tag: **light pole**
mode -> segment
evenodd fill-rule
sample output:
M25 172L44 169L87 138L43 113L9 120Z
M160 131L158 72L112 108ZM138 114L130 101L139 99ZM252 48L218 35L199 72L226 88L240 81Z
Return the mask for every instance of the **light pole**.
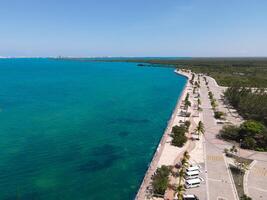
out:
M241 157L241 149L242 139L240 139L240 141L239 146L240 144L239 149L240 147L239 152L239 157Z

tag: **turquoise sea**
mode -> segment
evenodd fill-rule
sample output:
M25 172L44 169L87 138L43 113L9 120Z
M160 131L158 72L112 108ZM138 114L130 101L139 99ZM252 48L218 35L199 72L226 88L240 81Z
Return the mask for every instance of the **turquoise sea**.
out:
M173 73L173 69L153 67L139 67L134 63L89 62L72 61L34 58L36 59L0 59L0 200L94 200L98 199L121 200L133 199L146 170L165 128L177 100L185 84L186 79Z

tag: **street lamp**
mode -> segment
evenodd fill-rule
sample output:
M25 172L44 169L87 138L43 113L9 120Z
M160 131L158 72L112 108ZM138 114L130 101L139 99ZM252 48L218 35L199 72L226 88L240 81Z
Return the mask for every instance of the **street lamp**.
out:
M239 149L240 147L239 154L239 158L241 155L240 156L241 152L241 149L242 139L240 139L240 143L239 146L240 144Z

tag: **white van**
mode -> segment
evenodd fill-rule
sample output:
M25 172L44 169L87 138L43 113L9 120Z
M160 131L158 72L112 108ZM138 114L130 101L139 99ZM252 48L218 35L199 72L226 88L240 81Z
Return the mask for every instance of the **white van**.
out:
M186 169L186 172L193 171L197 171L198 170L199 172L201 167L198 165L193 165L195 166L191 166Z
M195 195L185 195L187 194L183 195L183 200L199 200L199 198Z
M193 179L198 178L199 174L199 171L197 170L193 171L189 171L185 173L185 178L186 180L191 179Z
M200 186L200 182L201 182L200 178L196 178L194 179L190 179L185 181L185 188L188 188L186 189L190 188L199 187Z

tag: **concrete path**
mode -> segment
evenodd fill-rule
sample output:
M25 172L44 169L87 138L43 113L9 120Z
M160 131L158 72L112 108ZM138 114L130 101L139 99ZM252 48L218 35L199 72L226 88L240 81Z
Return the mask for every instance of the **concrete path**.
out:
M224 149L228 144L222 141L217 139L216 136L219 132L222 126L222 125L217 124L214 118L213 113L208 96L208 90L203 80L201 82L201 87L200 94L202 103L203 113L203 118L202 120L204 124L206 130L205 135L205 145L204 143L205 151L205 159L207 175L208 200L224 199L231 200L237 200L237 198L233 181L231 178L227 163L226 163L222 149Z
M249 172L248 171L247 180L247 192L249 196L253 198L253 200L265 200L267 197L267 162L259 161L258 160Z

